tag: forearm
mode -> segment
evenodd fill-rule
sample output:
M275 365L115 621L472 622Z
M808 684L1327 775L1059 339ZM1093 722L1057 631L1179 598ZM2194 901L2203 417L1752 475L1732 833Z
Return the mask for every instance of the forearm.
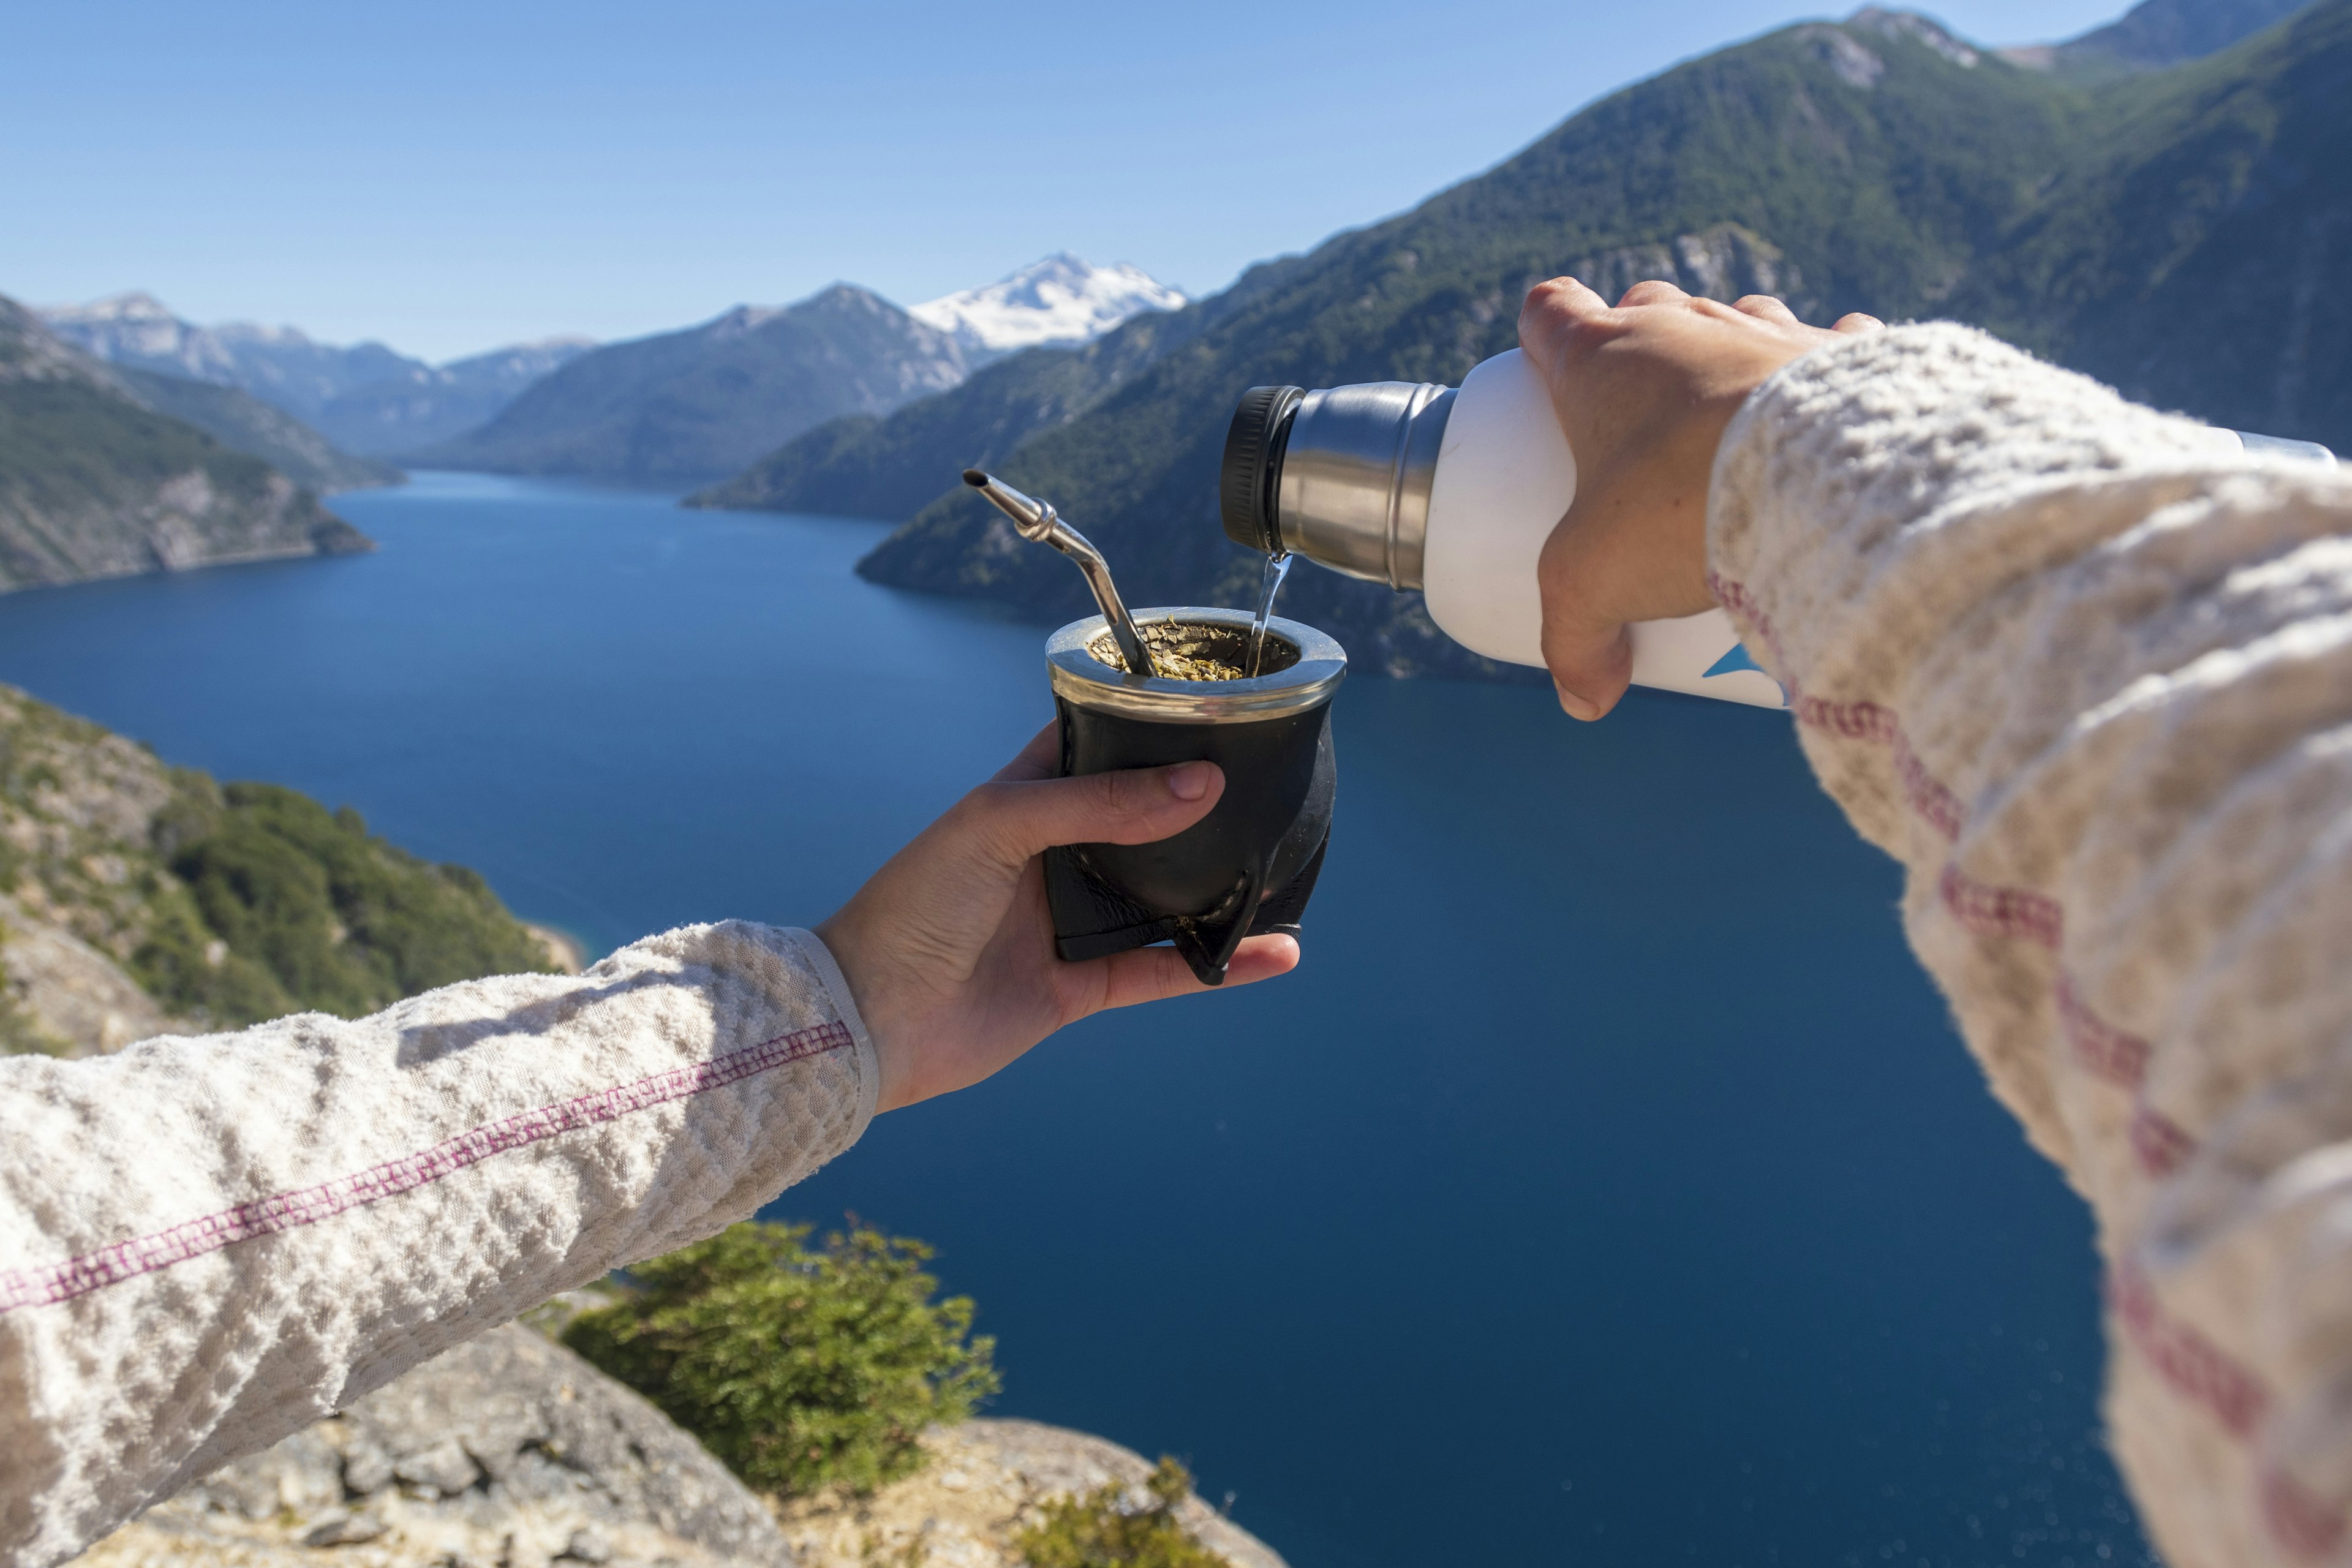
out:
M518 976L448 986L356 1023L305 1015L231 1035L154 1042L111 1058L77 1063L13 1060L0 1077L0 1117L11 1132L0 1160L0 1554L32 1564L58 1561L139 1507L236 1455L263 1447L432 1355L554 1294L740 1220L855 1141L874 1111L877 1066L829 955L808 935L738 923L683 930L632 945L579 977Z
M2352 983L2340 952L2352 907L2352 488L2323 471L2250 463L2200 426L2154 414L1957 328L1879 333L1801 359L1755 394L1724 437L1709 508L1713 581L1759 656L1790 688L1807 755L1862 831L1906 864L1906 929L2000 1095L2098 1210L2119 1348L2111 1403L2118 1447L2163 1544L2182 1566L2294 1559L2341 1536L2352 1479L2352 1418L2334 1412L2332 1385L2352 1376L2352 1247L2326 1227L2343 1194L2328 1181L2287 1176L2352 1129Z

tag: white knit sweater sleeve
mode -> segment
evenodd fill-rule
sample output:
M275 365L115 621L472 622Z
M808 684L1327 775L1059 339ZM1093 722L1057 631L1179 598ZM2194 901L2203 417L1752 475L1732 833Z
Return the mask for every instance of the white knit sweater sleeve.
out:
M101 1059L0 1059L0 1563L40 1567L61 1561L141 1508L233 1458L265 1447L442 1351L549 1298L739 1221L856 1140L875 1111L878 1065L834 961L812 934L733 922L682 929L628 946L578 976L514 976L453 984L355 1022L304 1014L233 1034L155 1040Z
M1759 659L1790 689L1804 750L1861 831L1906 866L1906 928L1999 1094L2095 1210L2107 1285L2110 1436L2155 1537L2175 1568L2224 1568L2345 1559L2352 1488L2352 480L2314 465L2250 458L2204 427L2140 407L1968 330L1942 325L1895 329L1808 355L1759 388L1726 434L1710 500L1710 554L1717 589Z

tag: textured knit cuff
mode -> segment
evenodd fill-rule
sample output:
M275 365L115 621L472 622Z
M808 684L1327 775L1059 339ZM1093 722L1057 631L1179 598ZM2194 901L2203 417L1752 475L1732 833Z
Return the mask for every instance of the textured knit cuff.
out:
M850 986L828 948L814 932L802 928L788 928L785 931L823 982L835 1010L854 1038L859 1081L857 1110L850 1142L860 1139L876 1113L881 1073L877 1051L856 1004Z

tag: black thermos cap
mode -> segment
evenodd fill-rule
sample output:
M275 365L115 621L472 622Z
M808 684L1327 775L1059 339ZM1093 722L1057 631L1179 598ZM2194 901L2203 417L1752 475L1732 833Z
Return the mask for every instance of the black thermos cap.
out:
M1237 543L1271 555L1283 548L1277 525L1276 485L1293 416L1304 395L1303 388L1288 386L1254 386L1242 396L1234 415L1223 451L1219 499L1224 531Z

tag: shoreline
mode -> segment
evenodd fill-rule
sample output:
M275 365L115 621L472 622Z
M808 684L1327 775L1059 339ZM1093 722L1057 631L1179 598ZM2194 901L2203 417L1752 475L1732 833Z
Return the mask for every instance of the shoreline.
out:
M582 973L587 963L585 946L579 940L558 927L544 922L521 921L523 927L543 948L549 961L556 965L560 973L575 975Z

